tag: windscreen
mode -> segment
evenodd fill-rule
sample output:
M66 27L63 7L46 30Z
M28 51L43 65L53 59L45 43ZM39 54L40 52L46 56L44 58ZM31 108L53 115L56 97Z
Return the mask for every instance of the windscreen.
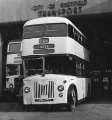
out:
M20 74L20 65L16 64L7 64L6 69L6 74L7 76L18 75Z
M58 74L69 75L73 75L75 72L75 66L74 62L70 60L67 56L49 56L45 58L45 67L46 73L51 74Z
M44 72L45 72L44 74L56 74L69 75L73 75L75 72L75 61L70 60L69 57L65 56L44 56L44 61L43 63L43 59L33 58L27 59L25 60L24 58L25 72L25 76L29 76L37 74L42 74Z
M51 24L44 24L29 26L25 26L23 30L23 39L37 38L40 37L60 37L68 35L67 34L67 25L63 23L53 23Z
M42 59L36 58L32 58L24 60L25 70L25 76L28 76L42 73Z

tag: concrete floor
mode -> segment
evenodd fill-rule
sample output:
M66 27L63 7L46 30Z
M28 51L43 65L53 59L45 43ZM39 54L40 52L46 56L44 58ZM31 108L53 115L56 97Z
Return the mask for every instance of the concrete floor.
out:
M37 110L39 111L33 110L34 111L27 112L23 110L22 106L15 101L10 101L6 102L4 101L0 102L0 120L112 120L112 100L110 99L104 99L100 98L102 99L96 99L87 103L82 103L78 105L75 113L69 112L63 109L59 110L57 110L54 112L45 110Z

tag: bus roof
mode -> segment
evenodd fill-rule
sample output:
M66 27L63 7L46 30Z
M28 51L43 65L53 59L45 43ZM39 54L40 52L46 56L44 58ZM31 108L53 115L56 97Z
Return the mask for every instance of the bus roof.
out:
M69 24L73 26L74 26L75 29L86 38L82 32L68 19L64 17L40 17L42 18L38 18L27 21L24 25L25 26L35 25L39 24L43 24L56 23L64 23Z
M24 26L32 25L39 24L52 23L62 23L60 22L64 23L68 23L72 24L73 23L66 18L62 17L40 17L42 18L38 18L27 21Z

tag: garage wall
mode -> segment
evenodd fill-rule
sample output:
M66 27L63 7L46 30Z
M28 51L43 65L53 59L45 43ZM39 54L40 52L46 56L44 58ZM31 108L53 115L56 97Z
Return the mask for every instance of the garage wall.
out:
M85 5L81 5L80 3L80 5L74 4L74 6L68 6L71 8L72 7L81 7L81 11L76 12L79 14L90 14L99 13L108 12L112 12L112 0L0 0L0 23L4 22L8 22L21 21L27 20L38 17L39 8L38 10L37 8L42 5L44 7L41 9L46 10L50 9L48 8L49 4L55 4L55 8L56 10L60 9L60 4L62 3L66 3L64 4L68 3L70 5L70 2L74 2L74 3L78 1L78 3L81 2L86 2L86 4ZM36 5L36 9L31 9L35 7ZM67 7L64 8L67 9Z
M2 91L2 37L0 32L0 95Z

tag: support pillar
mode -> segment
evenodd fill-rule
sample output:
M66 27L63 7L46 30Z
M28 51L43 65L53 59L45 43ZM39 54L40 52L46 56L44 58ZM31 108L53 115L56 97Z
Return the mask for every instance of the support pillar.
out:
M2 34L0 32L0 96L2 93L2 41L3 43L2 38Z

